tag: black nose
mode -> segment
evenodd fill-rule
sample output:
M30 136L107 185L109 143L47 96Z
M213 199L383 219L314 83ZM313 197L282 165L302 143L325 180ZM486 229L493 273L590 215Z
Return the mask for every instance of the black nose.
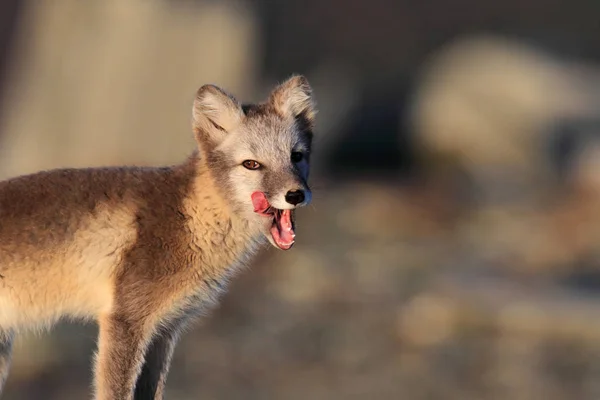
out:
M303 202L305 198L304 192L301 190L291 190L293 191L288 191L285 196L285 201L293 205L296 205Z

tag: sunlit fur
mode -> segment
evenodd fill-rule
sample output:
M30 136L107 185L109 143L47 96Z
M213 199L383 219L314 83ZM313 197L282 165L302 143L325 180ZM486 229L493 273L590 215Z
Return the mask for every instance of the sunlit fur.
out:
M95 360L95 399L102 400L161 399L175 343L189 320L216 304L228 281L249 259L269 234L270 220L253 212L251 194L255 191L265 192L270 203L277 208L293 208L283 198L288 190L303 189L306 193L305 206L310 200L310 190L307 185L310 150L315 112L311 89L304 77L295 76L276 88L265 103L243 106L232 96L212 84L200 88L193 105L192 121L199 149L180 165L158 168L112 168L52 170L0 182L0 390L8 374L13 338L20 330L47 328L62 318L91 319L99 323L98 351ZM241 165L245 159L257 160L263 166L257 170L248 170ZM305 158L296 164L291 161L291 151L305 152Z

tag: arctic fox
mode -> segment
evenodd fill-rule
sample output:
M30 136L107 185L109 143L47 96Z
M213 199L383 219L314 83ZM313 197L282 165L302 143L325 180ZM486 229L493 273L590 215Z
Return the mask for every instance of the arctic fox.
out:
M216 303L228 280L266 240L279 249L290 250L295 240L293 211L311 202L311 192L307 183L314 122L316 111L310 85L303 76L293 76L273 90L265 103L242 105L231 95L211 84L199 88L193 104L192 125L198 149L181 165L154 168L128 167L50 170L0 182L0 392L8 374L13 338L21 330L49 327L62 317L92 319L99 323L99 339L94 374L95 400L161 399L175 344L182 329L189 320Z

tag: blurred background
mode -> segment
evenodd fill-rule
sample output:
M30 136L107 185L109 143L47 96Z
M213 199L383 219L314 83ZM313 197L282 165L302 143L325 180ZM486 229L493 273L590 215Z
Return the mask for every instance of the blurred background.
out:
M206 82L221 85L245 101L261 101L275 84L293 73L305 74L313 86L319 106L312 180L314 204L298 214L297 244L291 252L266 251L234 281L218 309L185 335L177 348L167 387L167 399L550 399L600 399L600 27L597 0L439 0L407 1L307 0L209 1L161 0L47 1L5 0L0 3L0 179L52 167L127 164L159 165L182 161L194 148L190 125L191 105L196 89ZM96 327L63 323L49 335L19 337L4 400L89 398Z

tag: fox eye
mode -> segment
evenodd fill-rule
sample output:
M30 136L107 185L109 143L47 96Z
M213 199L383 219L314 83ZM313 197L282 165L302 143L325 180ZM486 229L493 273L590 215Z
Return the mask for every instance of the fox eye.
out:
M242 164L246 169L251 170L256 170L260 168L261 166L261 164L256 161L252 160L244 160Z
M303 153L301 152L292 152L291 155L291 161L295 163L301 162L304 157Z

